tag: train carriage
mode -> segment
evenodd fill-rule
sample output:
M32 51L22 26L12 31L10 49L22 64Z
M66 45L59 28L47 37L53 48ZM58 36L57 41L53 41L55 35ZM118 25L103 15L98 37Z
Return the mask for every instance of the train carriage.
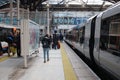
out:
M71 32L67 34L70 34L66 36L70 37L65 39L67 39L66 41L68 42L78 50L90 60L94 63L92 64L96 64L98 65L111 74L117 79L114 80L120 80L120 2L118 2L118 3L110 7L106 10L97 15L94 16L89 19L88 20L84 25L84 28L83 26L78 29L73 29L69 31ZM83 32L83 41L81 41L81 32ZM82 43L83 47L81 49L81 45ZM82 30L84 31L81 31Z
M100 59L96 61L98 61L100 66L101 66L109 72L115 76L119 79L120 79L120 4L118 4L116 5L112 7L111 7L98 16L96 20L96 25L97 27L95 31L96 35L95 33L95 41L96 45L95 43L94 54L100 55L98 56L99 58Z

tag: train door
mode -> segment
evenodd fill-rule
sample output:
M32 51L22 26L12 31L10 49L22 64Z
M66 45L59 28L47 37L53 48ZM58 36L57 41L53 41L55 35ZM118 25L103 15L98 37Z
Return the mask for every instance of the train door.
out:
M89 44L90 32L90 22L92 21L87 21L85 29L85 36L84 45L83 52L84 50L84 55L88 58L90 58L89 53Z
M94 30L95 30L95 21L94 21L95 16L94 16L88 20L85 29L84 53L85 53L85 55L88 58L91 59L91 56L93 55L93 49L94 49L94 40L93 40L94 37L93 37L94 36ZM92 55L91 55L91 52L92 52ZM92 51L90 52L90 51ZM92 57L92 58L94 58ZM92 32L91 32L92 31Z
M101 17L103 13L104 12L101 13L96 17L95 28L94 43L94 53L93 51L94 55L94 59L95 61L99 66L99 55L100 51L99 46L100 37L100 33L101 21Z
M90 58L92 61L93 63L94 61L94 56L93 52L94 48L94 41L95 29L95 25L96 17L94 17L91 22L90 37L89 42L89 50Z

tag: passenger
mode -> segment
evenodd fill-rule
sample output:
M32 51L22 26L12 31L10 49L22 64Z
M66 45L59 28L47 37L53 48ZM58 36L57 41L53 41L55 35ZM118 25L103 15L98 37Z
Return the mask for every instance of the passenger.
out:
M9 57L12 50L11 49L13 42L13 33L11 31L10 33L7 37L8 47L8 55Z
M0 43L0 56L3 54L2 49L1 40Z
M51 41L50 45L50 49L52 49L53 39L51 35L50 36L50 43Z
M17 46L16 45L17 49L17 57L22 57L21 54L21 43L20 36L20 32L18 30L17 34L17 38L16 42Z
M49 51L50 45L51 41L50 43L50 39L47 33L43 38L42 41L42 45L44 53L44 63L46 63L46 55L47 57L47 61L49 61Z
M16 31L13 35L13 42L11 48L11 52L13 53L13 57L17 51L17 33Z
M56 33L54 34L53 35L53 48L55 49L59 49L57 48L58 46L58 37Z
M63 36L64 35L60 34L59 38L62 43L63 41Z

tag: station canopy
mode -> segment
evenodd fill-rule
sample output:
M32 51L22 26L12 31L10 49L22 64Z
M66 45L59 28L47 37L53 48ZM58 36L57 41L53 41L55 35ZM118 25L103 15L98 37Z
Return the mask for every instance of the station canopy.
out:
M42 6L48 2L49 1L49 4L54 4L58 5L63 4L69 4L82 5L93 4L91 5L97 4L101 4L102 5L107 3L108 4L113 3L113 4L119 1L120 1L120 0L18 0L20 1L20 7L27 8L29 7L30 10L36 10L37 8L41 8L42 10ZM16 4L17 2L17 0L0 0L0 9L3 8L5 8L7 4L8 6L10 3L10 1L14 1L12 2Z

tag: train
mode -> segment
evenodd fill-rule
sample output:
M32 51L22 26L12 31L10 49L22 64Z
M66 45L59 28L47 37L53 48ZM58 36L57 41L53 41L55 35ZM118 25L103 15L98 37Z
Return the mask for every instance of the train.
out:
M82 53L83 55L95 64L99 66L108 72L112 75L117 79L120 80L120 2L119 2L114 5L110 6L109 8L102 12L90 18L86 21L86 23L81 24L74 27L67 31L66 36L66 40L64 40L76 49Z

